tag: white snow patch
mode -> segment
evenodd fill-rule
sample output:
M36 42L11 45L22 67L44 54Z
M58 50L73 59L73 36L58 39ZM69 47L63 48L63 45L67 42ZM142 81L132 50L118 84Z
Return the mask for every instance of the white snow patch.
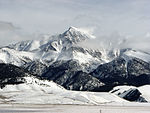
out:
M143 94L141 96L145 98L149 103L150 101L150 85L145 85L138 88L138 90Z

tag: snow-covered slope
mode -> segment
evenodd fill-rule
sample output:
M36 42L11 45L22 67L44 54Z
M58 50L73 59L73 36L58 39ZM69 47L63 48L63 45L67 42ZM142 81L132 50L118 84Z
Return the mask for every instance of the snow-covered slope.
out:
M108 93L104 93L84 92L70 91L66 90L52 81L40 80L36 78L32 77L24 77L25 81L25 83L14 85L8 85L6 86L2 89L0 89L0 102L3 103L23 103L42 104L86 104L90 105L97 104L95 105L101 104L115 102L127 102L113 94Z

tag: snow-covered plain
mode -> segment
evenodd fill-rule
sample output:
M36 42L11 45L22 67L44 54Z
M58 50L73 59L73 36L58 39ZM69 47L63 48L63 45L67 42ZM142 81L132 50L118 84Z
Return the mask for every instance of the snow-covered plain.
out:
M70 91L65 89L51 81L41 80L38 79L33 77L24 77L25 79L25 83L16 85L8 85L6 86L2 89L0 89L0 103L10 103L35 104L73 104L92 105L97 105L109 103L118 102L116 103L128 102L122 99L114 94L102 92L88 92L74 91Z
M91 92L71 91L67 90L62 87L51 81L44 80L40 80L36 78L32 77L25 77L25 83L16 85L8 85L6 86L2 89L0 89L0 113L34 113L32 112L41 113L93 113L149 113L150 109L150 104L148 103L129 102L119 97L114 94L103 92ZM141 88L141 90L147 89L145 85L145 88Z

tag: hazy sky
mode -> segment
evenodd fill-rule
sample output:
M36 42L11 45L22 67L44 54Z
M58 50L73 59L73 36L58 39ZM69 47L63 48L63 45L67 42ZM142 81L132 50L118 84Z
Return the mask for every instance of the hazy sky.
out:
M28 33L33 34L52 34L61 33L67 29L71 26L79 27L84 28L94 29L94 34L98 37L105 35L110 35L116 33L123 35L132 36L139 38L145 35L149 36L150 28L150 0L0 0L0 45L4 45L8 42L30 39L30 36L26 35L27 36L20 36L20 31L22 35ZM10 30L3 29L4 24L8 24L12 23L11 28L7 28ZM8 23L3 23L4 22L10 22Z

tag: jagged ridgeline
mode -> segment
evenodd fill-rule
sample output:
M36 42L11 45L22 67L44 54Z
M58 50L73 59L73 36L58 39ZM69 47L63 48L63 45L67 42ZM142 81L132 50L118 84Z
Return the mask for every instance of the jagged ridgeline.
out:
M134 48L114 49L109 49L109 52L106 48L94 49L87 48L84 46L80 45L80 42L83 42L87 40L94 40L92 35L86 33L74 27L71 27L63 33L54 36L44 35L41 39L37 40L32 40L19 42L15 44L13 44L0 48L0 62L5 64L1 64L0 72L1 74L1 88L6 84L22 83L23 82L21 77L26 76L26 73L21 69L27 70L34 75L35 75L44 79L51 80L62 86L67 89L72 90L95 91L110 91L114 87L120 85L128 85L141 86L146 84L150 84L150 67L149 63L150 59L150 54L139 50L134 50ZM14 67L13 65L18 66L16 69L10 69ZM15 70L19 68L21 70ZM5 77L4 74L8 74ZM6 80L5 78L10 78Z

